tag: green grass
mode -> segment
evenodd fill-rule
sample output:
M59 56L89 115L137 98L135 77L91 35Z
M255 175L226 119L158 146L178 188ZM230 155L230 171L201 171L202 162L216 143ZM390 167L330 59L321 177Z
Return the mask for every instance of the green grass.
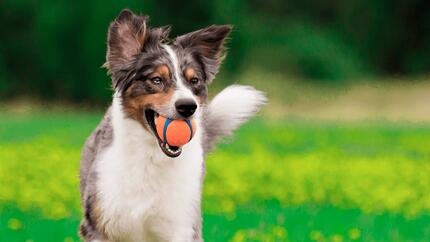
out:
M265 121L258 119L247 124L238 131L235 137L220 145L208 158L203 204L204 208L204 241L424 241L430 236L430 124L396 123L387 121L351 122L314 122L296 119L290 119ZM81 211L78 188L78 173L80 150L85 139L98 122L102 114L88 112L32 112L21 114L2 111L0 116L0 241L77 241L77 228Z

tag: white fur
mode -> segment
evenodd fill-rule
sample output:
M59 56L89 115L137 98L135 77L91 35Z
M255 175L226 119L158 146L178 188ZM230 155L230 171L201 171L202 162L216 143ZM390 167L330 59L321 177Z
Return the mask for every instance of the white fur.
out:
M161 150L154 137L137 122L124 116L120 103L120 97L116 93L113 100L112 120L113 126L113 143L106 151L97 162L99 201L102 212L102 222L106 224L107 234L122 241L156 241L158 237L163 241L189 241L193 233L192 225L200 215L196 209L200 207L201 180L203 160L203 151L201 146L200 123L197 119L197 132L191 141L183 147L182 154L176 158L169 158Z
M250 86L236 85L232 85L226 88L213 98L209 105L206 120L208 129L217 129L212 133L216 133L219 136L224 135L228 135L248 119L254 115L267 100L263 92L257 90Z
M193 99L197 105L198 103L197 101L190 89L185 86L184 81L181 74L181 70L177 55L170 46L166 45L163 45L163 48L166 50L173 65L173 69L174 76L176 80L176 89L173 96L172 101L174 102L179 99L184 98L186 98Z
M169 158L161 150L157 143L156 138L139 123L125 116L120 103L122 98L116 93L113 98L112 109L113 142L95 162L98 177L97 184L97 197L101 215L100 222L105 225L107 235L115 240L135 242L140 241L190 241L193 235L193 224L200 219L201 180L204 155L202 146L201 123L198 115L196 118L197 132L191 141L183 147L182 154L176 158ZM250 87L233 85L227 88L215 97L209 105L207 119L222 130L216 134L230 133L248 118L255 113L266 100L264 94Z

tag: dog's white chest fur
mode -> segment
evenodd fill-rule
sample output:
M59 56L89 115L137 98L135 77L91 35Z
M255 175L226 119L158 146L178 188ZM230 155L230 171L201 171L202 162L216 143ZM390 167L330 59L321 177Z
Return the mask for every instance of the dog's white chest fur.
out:
M155 140L138 122L124 117L118 100L114 98L113 105L113 142L100 157L96 162L98 199L97 203L101 211L101 221L105 226L106 234L121 241L187 241L180 238L191 238L193 233L193 224L199 216L203 162L203 150L201 146L201 134L197 132L192 141L183 147L182 153L179 157L172 159L162 153ZM198 130L199 124L197 119Z

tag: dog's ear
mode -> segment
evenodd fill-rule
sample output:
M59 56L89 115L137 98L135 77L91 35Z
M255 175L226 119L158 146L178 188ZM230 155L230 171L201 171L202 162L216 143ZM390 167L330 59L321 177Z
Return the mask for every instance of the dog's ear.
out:
M176 44L187 50L191 51L201 61L204 66L204 72L206 76L206 80L209 82L213 80L218 71L220 65L222 61L225 54L225 49L224 44L225 40L232 29L232 25L214 25L209 27L202 29L180 36L176 38Z
M122 69L125 63L126 64L136 55L142 51L147 34L147 16L140 16L136 15L128 9L124 9L114 21L110 24L108 32L108 44L107 49L106 62L103 66L107 68L109 73L111 74Z

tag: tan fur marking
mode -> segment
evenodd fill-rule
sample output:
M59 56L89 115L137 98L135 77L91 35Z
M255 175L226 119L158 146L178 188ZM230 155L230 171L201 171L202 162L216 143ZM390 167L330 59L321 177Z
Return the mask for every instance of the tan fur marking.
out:
M152 94L143 94L139 96L133 97L130 94L134 88L134 84L132 84L125 94L124 99L124 110L128 116L132 118L141 122L145 129L149 129L146 124L146 120L143 112L145 108L159 106L169 102L173 94L173 90L171 88L166 92L160 92ZM170 71L167 65L162 64L156 67L154 71L150 74L148 78L160 77L166 82L170 81Z
M90 212L90 216L94 219L96 223L95 225L100 232L101 230L104 235L105 233L105 225L106 224L102 223L102 210L96 197L94 200L91 206L92 208L92 210Z
M163 92L152 94L147 94L138 96L133 98L129 97L124 98L124 110L129 117L139 121L145 129L150 130L147 124L147 122L144 114L144 110L148 108L160 106L164 105L170 102L173 95L173 88L170 88L167 92Z
M193 68L189 67L187 67L184 72L185 77L187 81L189 81L193 78L197 76L196 73L196 72Z
M153 77L157 76L161 77L165 80L169 80L170 78L170 72L168 67L166 66L168 65L159 65L150 76L150 78Z

